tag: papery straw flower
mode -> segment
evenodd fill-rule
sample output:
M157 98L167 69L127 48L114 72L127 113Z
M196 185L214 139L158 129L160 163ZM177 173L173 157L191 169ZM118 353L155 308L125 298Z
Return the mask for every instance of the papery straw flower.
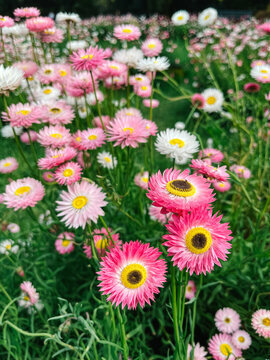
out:
M4 16L0 15L0 28L8 27L12 27L14 24L14 20L11 18L7 16Z
M24 23L20 23L22 24L16 24L10 27L2 27L3 35L8 36L13 36L16 38L20 38L29 34L29 30L27 28Z
M72 137L70 144L71 146L80 151L84 150L84 146L82 146L82 132L81 130L77 130L76 133L73 134Z
M259 335L267 339L269 339L270 337L270 310L262 309L260 309L253 313L251 323L253 328L256 332Z
M0 94L8 95L9 91L13 91L19 87L20 86L23 79L23 71L18 68L14 66L9 66L5 68L1 63L0 68Z
M76 23L80 23L81 21L80 16L76 13L75 13L60 12L56 14L56 22L59 23L65 23L69 22Z
M166 169L163 174L159 171L151 176L148 183L149 191L147 195L148 198L153 201L153 206L162 207L165 212L171 212L180 213L183 211L189 211L206 206L214 201L213 190L209 187L210 185L204 178L195 174L191 175L189 174L189 170L187 169L182 172L180 170L170 169Z
M37 141L43 146L50 146L54 148L60 148L67 145L71 142L71 135L69 130L62 126L58 125L54 126L46 126L42 129L39 132Z
M148 186L148 183L149 175L148 171L146 171L142 173L141 172L136 175L134 179L135 184L145 190L147 190Z
M103 130L103 127L99 116L96 116L92 121L93 125L96 127L102 128ZM108 126L111 120L109 116L106 115L102 115L101 117L105 128Z
M58 76L57 71L56 73L56 68L55 64L45 64L38 70L37 75L37 76L39 80L42 84L49 84L55 82Z
M266 64L262 65L257 65L252 68L250 73L251 77L252 77L259 82L264 83L269 83L270 81L270 65Z
M222 93L220 90L212 88L208 88L210 89L206 89L201 95L204 97L205 101L203 108L203 110L210 113L213 112L217 112L222 110L222 106L224 101L224 98Z
M134 93L139 96L145 98L149 97L151 95L152 89L151 85L145 84L142 84L138 85L134 85Z
M219 181L223 182L228 180L229 176L229 175L226 170L228 170L227 169L226 165L219 167L215 167L211 165L207 162L203 160L193 159L191 164L190 167L193 168L196 172L198 174L204 175L209 182Z
M6 186L5 192L3 195L4 203L8 208L12 208L16 211L21 208L24 209L28 207L34 207L38 201L42 200L45 194L45 190L41 182L29 177L25 177L27 178L20 179L12 182Z
M73 162L69 162L60 166L55 172L54 178L56 182L57 182L61 185L70 185L80 180L81 178L82 169L80 165L77 163Z
M55 242L55 247L57 251L61 254L69 253L73 251L74 249L74 243L73 241L75 237L74 233L68 232L64 232L60 234L59 234Z
M154 301L154 294L159 293L159 289L166 280L165 276L166 270L166 262L162 259L158 259L161 253L158 249L149 246L149 244L144 244L138 241L131 241L128 243L124 243L122 251L119 247L113 249L103 257L101 264L101 269L98 273L98 277L100 290L104 295L109 295L106 301L110 301L117 306L121 304L123 309L126 305L130 309L136 309L138 302L143 309L146 303L150 304L150 300Z
M163 224L167 223L170 218L171 214L166 214L162 213L162 208L151 205L149 208L149 214L150 218L154 221L157 221Z
M39 121L42 117L43 111L42 107L37 105L33 105L28 103L25 104L19 103L18 104L14 104L10 105L7 109L9 111L5 112L2 112L2 117L4 121L8 121L13 128L15 126L19 127L21 126L26 128L30 127L33 123L37 123L41 122Z
M92 78L90 73L86 71L82 71L82 72L76 74L68 79L67 85L66 88L67 94L74 97L80 97L93 91L94 88ZM97 81L97 78L95 74L93 74L93 75L94 82L96 89L98 85Z
M68 146L59 150L49 149L46 152L46 157L38 160L38 165L40 169L45 170L49 170L63 163L72 159L77 155L77 151L73 148Z
M37 140L37 134L36 132L32 130L28 130L28 132L25 132L21 134L20 139L22 142L28 145L30 144L29 136L30 134L31 141L34 142Z
M137 26L130 24L126 24L122 25L118 25L115 27L114 28L113 34L117 39L124 40L128 41L137 40L140 38L141 34L140 30Z
M195 297L196 291L196 286L194 281L193 280L189 280L185 290L185 299L186 297L189 301L190 300Z
M20 226L18 224L14 223L10 223L9 225L8 223L7 229L12 233L18 233L20 230Z
M44 180L50 183L50 182L54 182L54 173L50 171L47 171L43 173L42 176Z
M209 7L201 12L198 17L198 22L200 26L208 26L213 24L216 20L218 16L217 10L213 8Z
M178 26L183 25L184 25L188 22L189 18L190 17L188 12L184 10L179 10L172 15L171 19L174 25Z
M239 314L234 310L230 308L226 307L225 308L219 309L215 315L215 324L217 328L220 332L225 333L231 334L240 328L241 322Z
M130 85L134 85L149 84L150 86L150 78L149 80L148 76L141 74L137 74L133 76L130 76L129 81Z
M233 238L230 236L231 232L228 227L228 223L220 224L222 216L212 215L212 211L205 208L200 208L190 213L185 213L180 216L173 215L172 219L166 226L169 234L162 237L167 240L164 244L168 249L168 255L172 257L173 265L178 267L181 271L186 267L192 276L194 271L197 275L201 273L205 274L213 270L214 264L221 266L219 259L226 261L228 252L231 247L230 241Z
M27 28L32 32L41 32L47 29L54 27L54 20L49 17L44 17L38 16L40 17L35 17L28 19L27 19L25 23Z
M39 33L39 37L42 43L60 43L63 41L64 37L63 31L60 29L53 27L54 28L46 29Z
M17 62L12 65L20 69L24 72L24 78L26 78L33 77L33 76L38 70L38 66L35 62L31 61L20 61L22 62Z
M144 120L145 125L147 132L148 130L149 135L154 136L155 136L158 130L156 123L152 121L148 120Z
M105 256L107 251L109 251L114 248L116 247L120 247L122 246L122 242L119 238L119 234L117 233L112 233L112 231L109 227L108 229L110 233L111 237L111 239L108 232L105 228L101 228L103 229L95 229L92 235L93 235L94 244L97 252L98 252L99 256ZM88 258L92 258L92 253L91 246L86 244L84 244L83 249L84 247L84 252Z
M104 79L108 77L120 76L124 74L127 70L127 66L125 64L119 63L115 61L111 60L107 60L98 68L99 72L99 77Z
M106 138L106 136L104 132L101 128L94 128L90 129L87 129L81 132L81 142L80 142L82 150L89 150L89 149L93 150L97 148L102 146L105 142Z
M23 8L16 8L13 13L14 13L14 16L17 17L21 18L38 17L40 14L40 10L38 8L34 7L27 7Z
M211 162L219 163L220 162L224 159L224 157L223 153L219 150L212 148L205 148L199 152L199 157L204 159L207 158L211 160Z
M141 48L145 56L150 57L157 56L161 53L163 46L162 42L157 38L147 38L142 44Z
M144 99L143 102L144 106L150 108L151 106L151 100L149 99ZM152 107L153 109L158 107L159 105L159 101L156 99L152 99Z
M66 226L76 228L80 227L85 228L86 224L92 221L96 223L99 216L103 216L104 214L102 207L106 206L107 202L105 200L105 194L101 191L102 189L95 184L84 180L80 183L76 182L75 184L68 186L68 191L62 191L60 195L60 200L56 202L58 205L56 209L59 217L61 217L63 222L65 222Z
M212 355L214 360L235 360L236 358L241 356L242 354L241 350L234 346L231 335L225 334L216 334L210 339L208 347L209 353Z
M109 125L107 129L109 136L108 141L115 141L114 147L120 145L122 149L127 146L130 146L134 148L138 147L139 143L143 143L147 142L147 138L150 136L144 125L144 120L138 117L134 116L119 116L114 119Z
M242 165L232 165L230 168L231 171L238 175L239 178L243 178L247 179L251 177L251 173L249 169Z
M117 111L115 115L115 118L127 116L140 118L143 119L142 114L138 109L130 107L131 108L124 108L120 110Z
M207 360L207 353L204 347L197 343L198 344L194 345L194 350L193 354L194 358L192 359L197 360ZM187 359L191 359L192 347L189 343L188 345L187 354Z
M24 281L20 286L21 291L22 289L22 294L20 299L18 300L19 306L26 308L28 308L34 305L38 302L39 298L39 295L34 287L30 281Z
M7 157L7 158L0 160L0 173L4 174L13 172L14 171L18 168L19 165L16 159L12 157Z
M214 189L220 192L225 192L229 190L230 190L231 186L230 182L226 181L214 181L213 184Z
M252 342L250 335L245 331L243 330L237 330L232 336L232 341L234 345L238 348L242 350L245 350L249 348Z
M163 56L164 57L152 57L144 58L138 61L136 67L139 71L146 72L150 71L151 72L163 71L168 69L170 65L169 62L168 58Z
M108 57L108 52L107 54L106 50L100 49L97 46L95 47L90 46L90 47L86 49L81 49L77 51L79 52L73 52L73 53L70 57L71 62L74 69L79 71L82 70L92 71L102 64L107 57Z
M44 122L48 122L52 125L56 125L67 124L71 123L75 116L73 108L64 101L60 100L61 101L52 101L49 103L43 106L43 114L42 118Z
M110 154L109 152L103 151L104 152L99 152L97 156L97 161L100 165L104 167L104 168L111 169L115 168L117 165L117 159Z
M113 59L118 62L125 64L130 67L135 68L139 60L143 58L143 52L135 47L133 47L129 49L122 49L115 52L113 56Z
M35 89L35 98L40 101L44 103L45 103L56 100L60 95L61 93L61 91L57 88L53 86L45 86L47 87L42 87Z
M16 254L18 252L19 248L19 246L15 244L13 240L11 239L6 239L8 240L1 241L0 244L0 254L9 255L12 253Z

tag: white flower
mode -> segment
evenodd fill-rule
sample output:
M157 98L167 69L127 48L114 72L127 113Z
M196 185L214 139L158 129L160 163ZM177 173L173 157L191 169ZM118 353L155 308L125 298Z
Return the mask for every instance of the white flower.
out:
M10 223L9 225L8 223L7 229L12 233L16 233L20 231L20 226L18 224L14 223Z
M81 20L78 14L74 13L60 12L56 14L56 22L61 23L68 22L68 21L76 23L80 23L81 21Z
M170 65L167 57L151 57L147 58L144 58L138 61L136 68L141 71L143 72L147 72L149 71L154 72L159 71L163 71L168 69Z
M116 158L113 158L111 154L108 152L103 151L103 152L98 153L97 158L98 163L104 167L105 168L111 169L117 166L117 162Z
M83 119L87 117L87 110L85 106L84 105L82 106L78 106L78 113L80 117L81 118Z
M212 148L213 146L213 139L212 138L208 138L207 141L207 148Z
M3 126L1 130L1 133L4 138L13 138L14 136L14 134L11 126L9 125L5 125L7 126ZM15 131L16 135L20 135L22 133L23 129L22 127L13 127L14 131Z
M4 68L4 66L0 64L0 94L3 94L8 95L8 91L12 91L19 87L24 77L24 74L22 70L18 68L13 66Z
M10 255L8 254L12 253L16 254L18 252L19 248L19 246L18 245L14 245L14 241L10 239L9 239L2 241L0 244L0 252L1 254Z
M45 87L39 88L35 90L35 98L43 103L47 103L48 101L55 100L60 96L60 90L57 88L51 86L47 86Z
M17 24L11 27L6 27L2 28L3 34L6 35L10 36L11 35L17 37L25 37L29 32L29 31L25 24Z
M175 128L179 130L183 130L185 127L185 123L181 122L176 122L175 124Z
M198 21L199 25L204 26L208 26L213 24L217 18L218 14L216 9L210 7L204 10L200 13L198 17Z
M129 49L123 49L115 52L113 56L113 60L127 65L127 66L135 68L138 61L143 58L143 52L135 47L133 47Z
M270 82L270 65L266 64L262 65L258 65L253 67L250 74L252 77L258 81L263 82Z
M205 99L205 103L203 109L205 111L210 113L212 112L216 112L221 111L224 100L223 94L220 90L212 88L208 88L210 89L207 89L201 94L204 98Z
M171 19L174 25L178 26L179 25L184 25L188 22L189 18L189 13L187 11L183 10L179 10L173 14Z
M84 40L73 40L75 41L71 41L67 43L67 47L69 50L69 47L72 51L76 51L80 49L84 49L88 47L88 43Z
M175 160L177 164L184 164L192 158L193 153L198 152L199 146L199 142L197 141L195 136L184 130L180 131L176 129L167 129L159 133L156 140L155 145L157 151L162 154L166 155Z

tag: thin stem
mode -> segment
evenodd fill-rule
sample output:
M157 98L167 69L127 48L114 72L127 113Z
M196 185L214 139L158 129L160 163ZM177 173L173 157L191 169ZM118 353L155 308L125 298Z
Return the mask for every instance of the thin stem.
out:
M154 75L152 71L151 76L151 91L150 104L149 119L151 122L152 120L152 103L153 99L154 85Z
M178 310L177 305L176 286L176 279L175 268L171 263L171 281L172 301L173 320L174 334L176 346L176 354L177 352L180 359L181 351L180 338L178 320Z
M102 218L104 217L99 216L99 217L105 228L107 232L112 243L113 245L114 243L114 241L111 235L111 233L104 219Z
M130 105L130 86L129 81L130 71L128 66L127 73L127 106L129 109Z
M123 349L124 360L128 360L129 349L128 348L126 338L125 325L123 321L119 307L119 305L116 309L116 312L118 320L120 325L121 341Z
M102 127L105 132L105 127L102 119L100 105L97 97L95 84L93 74L91 70L90 72L93 85L93 89L96 102L98 113L98 115L100 119L102 126Z
M98 257L96 252L96 248L94 243L94 239L93 239L91 227L89 223L87 223L87 227L90 235L91 246L91 250L93 258L94 258L97 263L99 262Z
M194 360L194 347L195 343L194 340L195 326L196 318L197 302L201 289L203 281L203 274L201 274L200 277L200 281L199 286L197 290L195 301L193 303L193 314L191 328L191 343L192 347L191 356L191 360Z

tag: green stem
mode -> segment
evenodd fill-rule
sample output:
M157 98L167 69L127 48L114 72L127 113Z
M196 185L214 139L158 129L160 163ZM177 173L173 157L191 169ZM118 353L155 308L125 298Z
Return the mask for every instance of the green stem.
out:
M91 227L89 223L87 223L87 227L90 235L91 247L91 248L92 255L94 259L98 264L99 262L97 254L95 245L92 233Z
M196 318L197 302L201 289L203 281L203 274L201 274L200 277L200 281L199 286L197 290L195 301L193 303L193 315L191 327L191 341L192 349L191 356L191 360L194 360L194 347L195 343L194 339L195 329Z
M104 131L106 130L102 119L100 105L97 97L95 84L93 74L91 70L90 72L93 85L93 89L96 102L97 109L98 111L98 115L100 119L102 126L102 127Z
M121 339L121 340L123 351L124 360L128 360L129 349L128 348L126 338L125 325L123 321L119 307L119 305L116 309L116 312L120 327Z
M176 279L175 268L171 263L171 281L172 301L173 320L174 334L176 346L176 355L178 352L178 357L180 358L181 353L180 336L179 332L178 315L176 287Z
M130 71L128 66L127 73L127 106L129 109L130 105L130 86L129 81Z
M102 218L104 217L99 216L99 217L105 228L107 232L112 243L113 245L114 243L114 241L111 235L111 233L104 219Z

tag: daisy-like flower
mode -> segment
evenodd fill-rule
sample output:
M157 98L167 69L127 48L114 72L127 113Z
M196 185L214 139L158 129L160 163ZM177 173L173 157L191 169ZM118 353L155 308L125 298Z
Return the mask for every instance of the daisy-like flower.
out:
M233 238L230 236L231 232L228 227L228 223L220 224L222 216L212 215L212 211L205 208L201 208L189 213L184 213L181 217L173 215L172 219L166 226L170 234L162 236L167 240L164 245L168 247L168 255L172 257L173 265L178 266L181 271L186 267L192 276L194 271L197 275L201 273L211 272L214 268L214 264L221 266L219 259L226 261L231 245L229 241Z
M75 132L72 136L72 139L70 145L76 149L80 151L84 150L84 148L81 143L82 139L82 132L81 130L77 130L76 133Z
M205 159L203 158L207 158L211 160L211 162L219 163L220 162L224 159L224 157L223 153L219 150L211 148L207 148L205 149L200 151L199 153L199 157Z
M270 310L263 309L259 309L252 315L252 319L251 323L253 328L256 332L256 333L265 338L268 339L270 338Z
M163 46L162 42L157 38L147 38L142 44L141 48L145 56L150 57L157 56L161 53Z
M39 16L40 17L35 17L27 19L25 23L26 27L32 32L41 32L47 29L54 27L54 20L49 17L45 17Z
M99 255L100 256L104 256L106 253L106 251L116 247L121 247L122 243L122 242L119 238L119 234L117 233L113 234L111 229L109 227L108 229L112 238L112 241L110 238L108 231L104 228L100 229L95 229L93 233L93 236L95 247ZM85 253L88 258L92 258L92 253L91 246L85 244L83 247Z
M230 190L231 186L230 182L226 181L214 181L213 184L214 189L220 192L225 192L229 190Z
M135 184L145 190L147 190L148 186L148 183L149 175L148 171L146 171L142 173L141 172L136 175L134 179Z
M151 72L163 71L168 69L170 65L169 62L168 58L163 56L164 57L152 57L144 58L138 61L136 67L139 71L146 72L150 71Z
M40 169L45 170L49 170L63 163L72 159L77 155L77 151L73 148L68 146L66 147L58 150L48 149L48 151L46 151L46 157L38 160L38 165Z
M188 22L189 18L190 17L188 12L184 10L179 10L172 15L171 19L174 25L178 26L183 25L184 25Z
M207 353L204 347L197 343L198 344L194 345L193 359L196 360L207 360ZM189 343L188 345L187 354L187 360L191 359L192 347Z
M198 21L199 25L204 27L207 26L214 24L218 16L217 10L213 8L209 7L201 12L198 17Z
M56 68L55 64L45 64L38 70L37 75L39 81L43 84L49 84L55 82L58 76L58 73L56 72Z
M27 7L23 8L16 8L13 13L14 13L14 16L17 17L21 18L38 17L40 14L40 10L38 8L34 7Z
M163 224L167 223L171 215L172 214L165 214L161 212L162 210L162 208L151 205L149 208L149 215L150 217L153 221L157 221Z
M35 62L31 61L21 61L23 62L18 62L13 65L14 66L18 68L23 71L24 75L25 76L23 77L28 79L34 75L38 70L38 66Z
M219 309L215 315L215 322L217 329L221 332L230 334L234 332L240 328L241 322L239 314L234 310L230 308L226 307L222 309Z
M12 36L17 37L15 38L20 38L29 34L29 30L27 28L24 23L20 23L22 24L16 24L10 27L6 27L2 28L3 34L3 35ZM15 65L14 63L13 65Z
M80 16L76 13L74 13L60 12L56 14L56 22L59 23L66 23L70 22L75 23L80 23L81 21L81 20Z
M148 130L149 135L154 136L155 136L158 130L156 123L152 121L148 120L144 120L144 121L146 128L147 132Z
M100 77L103 78L109 77L120 76L127 71L127 67L125 64L119 63L115 61L111 61L107 60L99 67L99 70L101 74Z
M143 143L147 142L147 138L150 136L144 125L144 120L138 117L134 116L121 116L116 118L108 125L107 129L109 136L109 141L115 141L114 147L120 145L122 149L127 146L130 146L134 148L138 147L139 143Z
M57 251L61 254L69 253L73 251L74 249L74 243L73 241L75 237L74 233L69 232L66 232L59 234L55 242L55 247Z
M18 168L19 165L16 159L12 157L7 157L7 158L0 160L0 173L4 174L13 172L14 171Z
M135 117L143 119L142 114L138 109L130 107L131 108L124 108L120 110L117 111L115 115L116 118L120 117L124 117L126 116L131 117Z
M81 132L81 147L83 150L87 150L91 149L92 150L102 146L105 142L106 138L106 136L104 132L101 128L97 127L97 128L88 129Z
M95 47L90 46L90 47L86 49L81 49L77 51L79 52L73 52L73 53L70 57L71 62L74 69L79 71L82 70L92 71L102 64L107 57L108 57L108 52L107 54L106 50L100 49L97 46Z
M210 113L213 112L218 112L222 110L222 106L224 101L224 98L222 93L220 90L212 88L208 88L210 89L206 89L201 95L204 97L205 101L203 108L203 110Z
M130 309L136 309L138 302L143 309L146 302L150 305L150 300L154 301L154 294L159 293L159 289L166 280L165 276L166 270L166 262L162 259L157 259L162 253L157 249L149 246L149 244L144 244L138 241L131 241L128 243L124 243L122 251L119 247L114 248L104 257L101 263L101 269L98 273L98 277L100 290L103 294L108 295L107 301L110 301L117 306L122 303L122 309L126 306Z
M149 97L151 95L152 89L151 85L145 84L141 84L139 85L135 85L134 88L134 93L139 96L145 98Z
M20 126L28 128L29 127L34 123L39 123L39 121L42 117L43 111L42 107L34 105L27 103L26 104L18 103L19 104L14 104L10 105L7 109L9 111L5 112L2 112L2 117L4 121L9 121L12 127L16 126Z
M18 68L14 66L6 67L6 68L2 65L0 65L0 94L8 95L9 91L13 91L19 87L20 86L23 79L24 75L23 71Z
M242 165L232 165L230 168L231 171L238 175L239 178L243 178L247 179L251 177L251 173L249 169Z
M140 38L141 34L140 30L137 26L130 24L125 24L123 25L117 25L114 29L113 35L118 39L123 40L130 41L137 40Z
M135 47L133 47L129 49L122 49L115 52L113 56L113 59L118 62L125 64L130 67L135 68L138 61L143 58L143 52Z
M39 88L35 89L35 98L40 101L43 102L48 102L56 100L60 95L61 91L57 88L52 86L45 86L47 87Z
M264 65L260 65L254 66L251 70L251 74L250 72L251 77L252 77L259 82L264 83L269 83L270 81L270 65L266 64L262 64Z
M104 151L99 153L98 152L97 159L98 163L105 168L109 169L113 169L117 164L117 159L110 154L109 152Z
M156 150L160 153L169 157L175 159L177 164L183 164L190 160L193 154L197 152L199 148L199 142L197 141L195 136L184 130L180 131L176 129L167 129L159 133L156 140L155 144Z
M37 140L37 133L35 131L31 130L29 130L29 134L28 136L28 132L25 132L21 134L20 139L22 142L28 145L30 144L29 136L30 134L31 141L34 142Z
M53 182L54 182L54 173L50 171L45 171L47 172L44 172L42 176L45 181L50 183Z
M10 239L8 239L1 242L0 243L0 254L9 255L12 253L16 254L18 252L19 248L19 246L14 244L14 241Z
M162 207L164 211L178 213L184 211L189 211L206 206L215 200L213 194L212 195L213 190L209 188L210 184L202 177L195 174L191 175L189 174L189 170L187 169L182 172L180 170L170 169L166 169L163 174L159 171L151 176L148 183L149 191L147 197L153 201L153 206Z
M68 186L68 191L62 191L60 195L61 200L56 201L58 205L56 209L59 217L62 217L62 221L65 222L66 226L76 228L80 227L85 228L86 224L92 221L96 223L99 216L103 216L104 214L102 207L106 206L107 202L105 200L105 194L101 191L102 189L95 184L84 180L80 183L76 182L75 184Z
M187 285L186 287L185 294L185 298L189 299L190 300L195 297L196 291L196 286L194 281L193 280L189 280Z
M8 27L12 27L14 24L14 20L11 18L7 16L1 16L0 14L0 28Z
M243 330L237 330L232 336L232 341L235 346L240 349L245 350L249 348L252 342L251 339L250 335L245 331Z
M34 207L38 201L42 200L45 194L45 190L41 182L29 177L25 177L27 178L20 179L12 182L6 186L5 192L3 195L4 203L8 208L12 208L16 211L21 208L24 209L28 207Z
M34 287L30 281L24 281L20 286L21 291L22 289L22 294L20 299L18 300L19 306L26 308L28 308L34 305L38 302L39 298L39 295Z
M14 223L10 223L7 227L8 230L12 233L18 233L20 230L20 226L18 224Z
M74 111L72 108L72 106L68 105L65 101L61 100L59 101L53 101L43 107L43 115L42 117L44 122L48 122L53 125L68 124L74 119Z
M241 350L234 346L231 335L226 334L215 334L210 340L208 346L208 350L215 360L235 360L236 357L240 357L242 354Z
M92 78L90 73L86 71L80 71L82 72L76 74L68 79L66 90L69 96L78 97L80 97L84 95L84 94L88 94L89 92L93 92L93 85ZM93 74L94 84L95 82L95 86L97 89L97 78L95 74Z
M71 135L69 130L62 126L58 125L54 126L47 126L40 130L38 134L38 138L37 141L43 146L50 146L54 148L60 148L67 145L71 142Z
M130 77L129 79L129 83L134 86L135 85L139 85L146 84L150 85L150 79L145 75L141 74L137 74L135 75Z
M195 173L201 174L205 176L209 182L221 181L222 182L227 181L229 177L229 175L226 171L227 169L226 165L219 167L215 167L209 164L205 161L196 159L197 160L192 160L192 164L189 166L192 168L197 172Z
M55 181L62 185L70 185L80 180L81 176L82 170L81 166L77 163L73 162L69 162L60 166L55 172L54 177Z

